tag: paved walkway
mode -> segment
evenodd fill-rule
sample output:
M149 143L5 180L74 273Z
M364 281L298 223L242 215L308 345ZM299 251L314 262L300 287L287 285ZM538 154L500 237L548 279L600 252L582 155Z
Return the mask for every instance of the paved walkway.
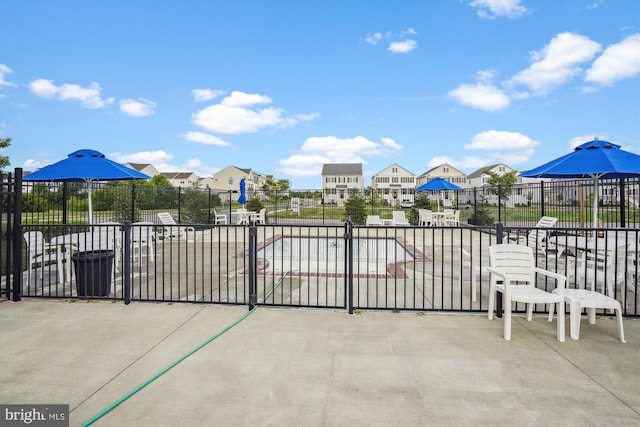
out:
M640 425L640 319L624 319L627 344L619 343L614 319L600 318L594 326L583 320L580 340L560 343L555 340L555 328L542 315L527 323L523 317L515 317L512 342L502 340L502 320L488 321L484 315L394 313L370 311L349 315L342 311L259 307L249 315L246 306L175 304L48 301L26 299L18 303L0 302L0 403L68 403L71 409L70 426L83 425L206 341L213 340L98 419L95 426L324 426L563 425Z

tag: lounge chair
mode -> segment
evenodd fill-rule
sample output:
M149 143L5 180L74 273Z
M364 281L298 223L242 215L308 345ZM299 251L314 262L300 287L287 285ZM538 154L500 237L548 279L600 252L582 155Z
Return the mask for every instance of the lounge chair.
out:
M431 226L435 225L435 223L432 210L424 209L418 209L419 217L418 224L421 226Z
M368 215L366 219L366 225L369 226L381 226L384 224L383 223L379 215Z
M193 236L194 241L196 237L194 228L190 226L184 226L178 225L172 216L169 212L162 212L157 214L159 222L164 228L163 234L164 238L185 238L189 241L189 235Z
M392 214L393 214L392 219L392 225L397 226L410 226L410 224L407 220L404 211L393 211Z
M30 283L31 274L34 273L37 279L38 270L44 271L44 266L48 264L56 263L59 283L63 283L63 270L61 265L62 255L59 251L59 245L47 243L41 231L30 231L24 233L23 236L27 246L28 282ZM42 281L45 275L41 273L40 280Z

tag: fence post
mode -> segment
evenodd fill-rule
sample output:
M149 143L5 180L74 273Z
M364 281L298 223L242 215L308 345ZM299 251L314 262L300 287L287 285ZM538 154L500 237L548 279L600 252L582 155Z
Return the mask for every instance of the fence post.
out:
M499 244L503 243L504 228L503 223L499 222L496 225L496 243ZM502 298L497 298L497 295L496 298L496 315L498 318L502 318L503 311L502 302Z
M348 313L353 315L353 224L350 219L345 224L345 234L344 232L345 248L345 297L348 307Z
M13 242L13 246L12 251L14 255L13 262L13 291L12 300L17 302L21 300L21 294L23 283L22 264L23 266L22 233L22 180L23 172L22 168L16 168L13 182L14 198L14 217L13 221L14 225ZM9 232L10 226L10 222L7 225Z
M257 233L257 228L254 221L250 221L249 228L249 248L248 252L249 276L249 310L252 310L257 304Z
M619 190L620 196L619 200L620 212L620 227L624 229L626 222L626 214L625 209L626 205L625 188L625 181L622 177L619 181Z
M131 300L131 276L130 272L131 262L131 221L125 221L123 225L123 230L124 234L123 239L123 247L124 251L122 263L123 265L124 287L124 301L125 305L130 304ZM139 248L140 252L143 248Z
M540 192L541 208L541 212L540 217L545 216L545 198L544 181L540 181Z

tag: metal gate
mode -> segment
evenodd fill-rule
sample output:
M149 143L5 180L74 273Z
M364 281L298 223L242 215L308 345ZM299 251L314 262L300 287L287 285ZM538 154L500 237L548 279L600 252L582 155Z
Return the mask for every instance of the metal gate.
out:
M22 248L20 232L21 193L22 179L22 170L16 169L16 174L0 174L0 294L0 298L5 297L14 301L20 301L22 261Z

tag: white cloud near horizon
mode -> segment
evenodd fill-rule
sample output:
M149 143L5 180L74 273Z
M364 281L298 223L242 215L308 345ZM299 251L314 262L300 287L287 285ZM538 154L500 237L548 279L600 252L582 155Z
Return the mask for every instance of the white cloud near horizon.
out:
M234 90L230 95L222 99L220 103L211 105L195 112L192 116L192 123L209 132L225 134L238 134L255 133L261 130L271 128L280 129L293 126L302 121L312 120L318 117L319 113L293 116L286 116L283 109L271 107L258 107L271 104L272 100L267 96L256 94L250 94Z
M122 113L129 116L136 117L144 117L155 114L156 103L152 101L142 98L138 98L137 100L129 99L124 99L119 102L121 114Z
M594 61L590 69L586 71L585 81L608 86L619 80L633 77L640 74L640 33L636 33L626 38L619 43L611 45L605 49L601 56Z
M52 98L60 100L70 100L80 102L83 107L91 109L97 109L105 107L113 103L115 98L102 98L100 93L101 89L100 85L95 82L90 83L88 87L83 87L76 84L64 84L60 86L56 86L51 80L43 79L37 79L29 83L29 88L31 92L40 97L47 98Z
M381 143L373 142L362 136L351 138L340 138L332 136L324 137L310 137L303 144L298 153L279 161L278 171L287 175L301 177L321 175L322 165L326 163L367 163L366 158L386 156L395 154L403 149L402 145L398 144L391 138L381 138Z
M519 18L528 12L527 8L521 5L521 0L471 0L470 5L475 9L478 16L485 19L494 19L498 17L504 17L512 19L516 19Z
M490 130L476 134L472 139L470 143L464 145L465 150L482 150L484 154L476 156L467 156L459 160L444 156L432 158L428 163L428 167L432 168L442 164L447 163L463 171L474 171L483 167L498 163L504 163L508 165L517 165L525 163L533 156L535 149L540 143L518 132Z

